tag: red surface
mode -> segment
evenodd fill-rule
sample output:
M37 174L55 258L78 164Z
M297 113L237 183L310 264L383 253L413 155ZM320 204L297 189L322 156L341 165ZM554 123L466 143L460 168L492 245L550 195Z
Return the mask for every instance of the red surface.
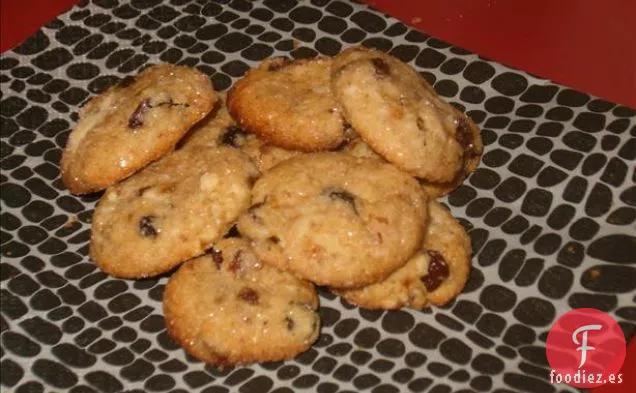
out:
M430 35L502 63L612 101L636 108L636 0L438 0L434 1L410 0L362 0L377 8L406 22Z
M521 1L499 0L362 0L401 19L429 34L499 62L636 109L636 24L633 19L636 14L636 0L531 0ZM1 28L0 50L4 51L16 45L78 0L1 0Z
M426 33L494 60L630 107L636 108L636 4L635 0L530 0L522 1L500 0L365 0L370 4L418 28ZM0 0L0 52L12 48L79 0ZM624 380L622 385L608 385L595 389L593 393L636 393L636 339L632 339L622 371Z
M636 338L632 338L631 342L627 350L627 356L620 373L622 373L623 380L622 384L616 384L612 385L608 384L594 389L591 393L632 393L636 392Z
M68 9L73 5L79 2L79 0L0 0L0 53L14 47L37 31L40 27Z

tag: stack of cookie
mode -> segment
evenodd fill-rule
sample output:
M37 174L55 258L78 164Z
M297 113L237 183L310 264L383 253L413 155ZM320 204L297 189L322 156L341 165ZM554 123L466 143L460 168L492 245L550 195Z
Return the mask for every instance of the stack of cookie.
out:
M445 304L462 291L470 269L470 240L462 227L436 199L458 186L478 163L483 149L478 129L468 117L441 99L417 72L397 59L373 49L354 47L335 57L292 61L279 58L266 60L234 85L225 99L216 94L207 78L194 69L170 65L151 66L90 101L83 109L62 157L63 180L71 192L81 194L107 189L94 212L90 254L97 265L112 276L138 278L167 274L181 265L169 280L164 293L164 311L169 334L193 356L217 365L288 359L309 348L319 335L318 299L314 285L324 286L360 307L390 309Z

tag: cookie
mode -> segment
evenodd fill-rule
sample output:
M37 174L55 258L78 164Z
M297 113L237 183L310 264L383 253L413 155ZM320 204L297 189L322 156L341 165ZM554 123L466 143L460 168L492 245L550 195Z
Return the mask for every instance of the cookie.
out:
M223 138L226 134L231 135L236 130L240 130L228 112L222 97L217 103L215 110L198 123L179 141L178 148L180 149L196 145L201 146L216 147L225 145L233 148L232 143L227 143Z
M411 255L420 247L427 217L426 198L415 179L390 164L372 159L358 158L342 153L327 152L307 154L284 161L263 174L254 186L252 207L238 221L238 230L245 236L252 239L255 252L264 262L318 284L336 287L352 287L365 285L382 279L404 264Z
M134 278L154 276L169 271L183 261L201 254L225 233L236 219L249 207L251 185L258 172L249 159L242 153L235 149L223 147L192 146L175 152L154 163L128 179L108 189L98 204L93 217L90 255L97 265L107 273L117 277Z
M432 199L439 198L450 193L460 186L469 175L476 169L479 164L481 156L483 152L483 144L479 129L469 117L460 118L461 127L466 127L468 130L464 128L461 135L466 139L464 143L468 145L472 144L472 148L464 150L463 163L462 168L451 181L443 182L433 182L420 179L420 183L425 193Z
M303 59L294 61L281 58L274 58L265 61L256 68L249 71L244 78L236 82L228 94L228 107L230 112L242 127L266 141L280 147L292 150L313 151L330 149L339 145L344 137L344 125L333 95L330 88L330 75L331 59L327 58Z
M421 180L419 181L423 190L429 198L434 199L444 196L451 192L460 185L461 185L467 175L474 170L478 163L478 159L476 164L474 161L466 161L465 164L466 165L465 170L460 172L453 181L445 183L438 183L428 182ZM383 157L376 153L369 145L364 142L361 138L358 137L353 139L344 146L341 151L356 157L363 157L372 158L385 161Z
M187 262L170 278L165 288L163 302L167 330L170 336L193 356L213 365L229 365L289 359L309 348L319 335L318 298L312 284L261 263L244 239L231 238L220 241L203 256Z
M358 136L351 140L342 147L341 151L347 154L349 154L355 157L377 159L377 160L386 161L384 158L377 153L367 144Z
M237 148L244 152L247 156L251 158L259 171L263 172L283 161L295 156L303 154L301 151L285 149L266 142L254 134L250 134L234 122L225 106L221 105L215 115L205 119L187 136L183 146L201 145L216 146L227 146Z
M473 168L479 160L482 149L482 143L475 126L467 116L440 98L433 89L415 70L398 59L379 51L355 46L335 57L332 69L332 88L344 116L354 129L371 148L386 159L412 175L430 182L439 183L453 182L465 168Z
M421 279L428 291L428 298L431 304L441 306L446 304L459 295L464 288L470 273L472 253L471 240L464 228L451 214L446 208L437 202L432 201L429 206L430 218L423 245L423 249L430 255L430 261L427 268L428 274Z
M421 250L414 255L404 266L393 273L385 280L362 288L333 290L335 293L343 297L349 302L365 308L376 309L397 309L403 307L421 309L430 304L442 306L454 298L463 290L470 271L471 249L470 239L463 228L442 205L432 200L429 204L429 222Z
M259 170L259 171L264 172L284 161L305 154L304 152L297 150L291 150L282 148L266 142L260 138L252 134L246 134L237 144L242 151L251 158Z
M465 142L474 144L472 150L466 150L463 159L463 167L455 176L453 180L447 182L437 183L424 180L420 180L423 189L430 198L438 198L448 194L460 186L469 175L474 172L480 162L480 158L483 152L483 144L479 129L470 118L466 117L460 126L463 127L463 138L467 138Z
M70 134L61 159L62 181L73 194L85 194L103 189L125 178L169 152L190 128L212 110L217 100L216 94L208 77L191 68L166 64L150 66L134 77L126 77L117 85L91 100L80 110L78 122Z

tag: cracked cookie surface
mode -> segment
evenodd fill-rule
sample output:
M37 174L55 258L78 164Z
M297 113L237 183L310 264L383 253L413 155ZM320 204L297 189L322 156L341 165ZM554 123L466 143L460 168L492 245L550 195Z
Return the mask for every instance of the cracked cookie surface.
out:
M131 278L154 276L168 271L185 260L201 254L225 233L240 214L249 207L251 185L258 172L249 159L241 152L227 147L213 148L205 146L192 146L177 151L159 160L133 176L108 189L98 204L93 217L90 256L106 272L115 276Z
M217 101L217 96L208 77L193 68L164 64L159 64L147 68L135 76L126 77L117 85L91 100L80 110L78 122L70 134L61 161L62 180L73 194L85 194L103 189L125 178L169 152L189 129L211 111Z
M255 183L251 208L238 220L238 230L252 240L256 254L265 262L321 285L340 287L354 287L381 280L402 265L420 247L427 216L426 197L415 179L390 164L373 159L358 158L342 153L314 153L291 158L270 169Z
M164 292L164 312L168 333L192 355L208 363L219 365L228 365L289 359L306 350L318 338L320 319L317 311L318 297L312 284L262 263L251 249L248 242L239 238L222 239L203 256L187 262L170 278Z

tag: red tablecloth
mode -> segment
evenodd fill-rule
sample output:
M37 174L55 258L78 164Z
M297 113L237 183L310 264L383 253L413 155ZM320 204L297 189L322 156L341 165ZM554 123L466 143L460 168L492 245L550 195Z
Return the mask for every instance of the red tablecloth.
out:
M497 61L601 97L636 109L636 0L535 0L531 1L479 0L410 1L404 0L365 0L370 4L434 36ZM79 0L0 0L0 51L8 50L36 31L41 26L77 2ZM605 385L594 393L624 393L636 391L636 341L633 340L628 351L628 357L622 370L624 383L620 385Z
M364 0L369 4L405 21L431 35L502 63L612 101L636 108L636 0L523 0L519 1L501 0L452 0L436 1Z
M429 34L497 61L591 94L597 95L608 100L636 108L636 24L633 19L636 14L636 0L532 0L520 1L498 0L455 0L433 1L407 0L365 0L370 4L413 25ZM1 0L1 51L14 46L78 0Z

